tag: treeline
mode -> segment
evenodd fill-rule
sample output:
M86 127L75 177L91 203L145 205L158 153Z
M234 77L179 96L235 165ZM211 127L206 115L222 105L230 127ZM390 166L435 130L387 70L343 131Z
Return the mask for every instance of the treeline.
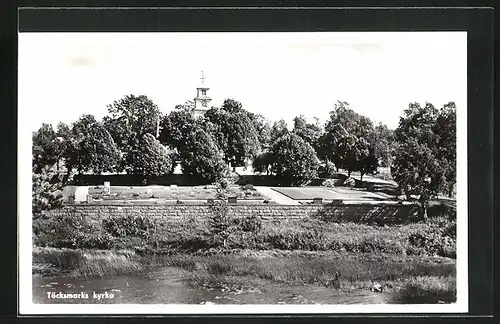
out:
M177 164L181 165L183 173L196 178L200 184L215 182L231 173L231 167L245 166L251 162L255 171L272 175L283 180L283 184L300 185L317 176L330 177L333 172L343 169L350 173L356 171L362 175L376 172L378 166L390 167L394 178L408 197L430 197L446 190L451 193L455 181L456 167L455 103L450 103L438 109L428 103L423 107L416 103L410 105L401 117L398 128L393 131L383 124L374 125L370 119L353 111L346 102L337 101L323 126L316 117L311 123L303 115L295 117L290 129L283 119L272 123L263 116L246 111L238 101L226 99L220 107L213 107L201 118L192 118L193 102L178 105L168 114L162 115L156 104L146 96L129 95L107 106L108 113L100 122L91 115L84 115L70 125L60 123L55 130L46 123L33 135L33 157L34 173L40 173L43 168L64 164L68 174L75 170L80 173L126 172L130 174L156 176L172 173Z

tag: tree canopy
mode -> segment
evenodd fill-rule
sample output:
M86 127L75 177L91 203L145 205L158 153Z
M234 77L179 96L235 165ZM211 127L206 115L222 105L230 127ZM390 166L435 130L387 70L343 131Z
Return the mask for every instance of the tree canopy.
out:
M100 174L109 171L116 171L119 167L121 157L121 153L107 130L102 123L96 121L94 116L87 114L80 117L78 121L73 124L72 133L75 140L75 151L72 153L76 154L70 158L74 163L74 167L81 173L87 171L91 171L95 174Z
M52 125L43 123L39 130L34 133L32 138L33 144L32 152L33 164L36 168L36 170L41 171L41 169L47 166L52 166L58 161L60 154L60 146L58 145L58 141L56 133L53 128Z
M404 115L400 119L399 125L395 132L397 146L395 150L394 163L392 170L393 177L405 193L409 199L415 198L420 202L423 219L427 218L427 205L429 200L437 196L447 184L448 180L454 182L450 175L455 171L455 143L443 133L455 129L454 112L454 104L449 104L441 109L436 109L431 103L426 103L425 107L421 107L418 103L413 103L404 111ZM445 141L451 141L450 145Z
M161 117L161 114L157 105L151 99L144 95L134 96L136 95L128 95L123 98L114 102L107 106L108 110L108 115L104 117L103 122L107 129L110 133L118 147L123 151L128 151L129 138L134 135L141 136L148 134L155 136L158 128L158 123Z
M136 137L132 140L136 143L131 144L132 149L126 156L126 169L127 173L146 176L161 176L169 173L172 168L172 161L166 148L151 134L146 134L141 137Z
M233 166L244 165L248 159L253 159L260 151L260 144L257 131L247 113L243 111L240 103L231 100L230 108L212 108L206 112L205 117L208 121L206 129L215 139L217 144L224 154L224 158L227 164L231 163ZM224 102L227 103L229 99Z
M272 165L272 170L275 175L280 178L283 178L286 183L293 185L300 185L306 183L311 179L317 175L317 171L319 166L319 162L315 152L311 145L295 134L291 133L280 137L272 147L271 151L274 157L274 162Z
M272 127L271 130L271 143L275 143L279 138L289 133L288 127L286 122L282 119L274 122Z
M161 130L159 139L164 144L172 148L176 148L179 152L184 150L188 138L198 125L193 117L191 112L187 106L179 105L176 108L163 118L161 122Z
M213 138L202 129L195 129L194 133L191 133L186 143L186 149L180 152L180 159L183 173L192 177L196 177L200 184L206 184L215 182L221 179L224 175L227 169L226 165L222 159L221 154Z
M318 146L320 144L318 143L319 139L322 134L322 130L318 120L316 117L315 123L308 123L306 119L303 115L301 115L294 118L294 127L293 132L299 136L312 146L315 150Z
M269 147L271 142L271 125L270 121L265 118L262 114L255 114L248 112L248 115L253 124L254 127L257 132L258 137L261 147L261 149L265 149Z

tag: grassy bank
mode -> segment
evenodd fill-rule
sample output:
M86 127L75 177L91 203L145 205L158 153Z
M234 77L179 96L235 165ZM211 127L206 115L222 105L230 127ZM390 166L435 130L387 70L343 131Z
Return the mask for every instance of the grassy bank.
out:
M123 250L121 251L91 250L47 248L34 247L33 252L33 273L47 276L60 275L65 275L77 277L85 277L87 278L126 274L142 271L146 268L141 262L141 258L132 251Z
M352 223L340 223L328 222L316 219L269 221L262 221L258 219L234 219L228 224L226 245L226 249L271 250L275 249L284 250L327 251L362 253L383 253L420 256L438 256L456 258L456 222L442 217L432 219L427 223L413 223L400 225L382 226ZM103 219L101 224L88 224L84 218L68 216L58 218L37 220L34 224L34 243L39 246L64 248L113 249L126 249L140 251L146 254L163 254L194 253L220 247L222 242L215 239L208 219L188 219L183 222L167 223L143 217L118 217Z
M317 219L266 221L257 218L229 219L228 223L219 223L217 229L227 234L225 245L215 233L209 219L188 218L183 222L162 222L156 219L132 216L107 218L98 223L90 223L78 215L47 219L39 219L34 222L34 242L37 247L33 250L34 272L45 276L61 274L87 278L125 274L159 276L155 269L163 267L176 267L182 269L182 278L194 287L205 289L235 290L248 289L264 289L269 285L327 287L346 293L354 290L373 288L376 283L388 291L393 291L405 302L450 302L455 300L455 266L456 222L444 217L432 218L429 222L386 226L352 223L335 223Z
M195 288L226 291L257 290L265 291L267 285L326 287L347 293L359 289L369 290L375 284L380 284L385 291L397 292L403 302L451 302L455 300L455 260L436 257L421 257L368 253L293 251L272 250L268 251L233 250L221 255L215 251L204 255L182 254L158 256L149 255L143 256L127 251L74 250L49 248L36 248L33 252L34 264L49 266L60 270L59 274L87 278L126 274L143 276L152 279L161 279L161 269L165 267L176 267L182 269L182 278ZM338 273L338 280L334 279Z

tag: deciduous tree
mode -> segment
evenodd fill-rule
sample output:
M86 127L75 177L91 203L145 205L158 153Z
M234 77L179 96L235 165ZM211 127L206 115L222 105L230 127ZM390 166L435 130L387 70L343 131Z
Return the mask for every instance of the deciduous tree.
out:
M456 183L456 142L457 144L456 135L456 106L454 102L450 102L444 106L439 110L435 126L434 127L434 133L436 134L438 143L437 148L437 155L443 168L445 169L445 176L448 196L452 198L453 188Z
M302 138L314 148L316 149L319 144L318 142L321 135L322 135L322 131L321 127L317 118L315 119L315 123L308 123L305 116L301 115L294 118L294 127L293 132Z
M180 152L180 159L183 173L192 177L195 177L200 184L207 184L215 182L222 179L227 169L226 165L222 159L221 154L215 142L210 135L201 129L196 129L190 136L186 143L186 149Z
M177 105L176 108L163 118L161 122L160 142L173 148L176 148L179 152L183 150L187 140L192 132L193 132L198 125L193 117L191 110L189 105Z
M123 98L114 102L107 106L108 110L108 115L104 117L103 121L106 128L110 133L118 147L125 153L131 148L127 147L130 137L135 136L140 137L148 133L155 136L159 127L159 122L161 118L161 113L158 107L151 99L144 95L134 96L136 95L128 95Z
M296 185L300 185L306 183L317 175L317 171L319 166L319 162L315 152L311 145L306 142L296 134L290 133L279 138L277 142L273 146L271 151L274 156L274 162L272 166L272 170L277 177L283 178L287 184Z
M253 124L255 129L257 132L259 141L262 149L266 149L270 146L271 140L271 125L270 121L266 119L263 115L259 114L255 114L248 112L248 115Z
M430 200L438 195L446 180L446 167L440 159L438 146L439 138L435 131L436 123L438 116L438 111L432 104L428 103L423 108L417 103L411 103L400 119L399 125L395 132L397 145L394 158L394 164L391 171L395 180L404 191L408 199L416 198L421 207L422 220L427 220L427 208Z
M60 153L59 150L59 146L57 143L57 137L52 125L43 123L39 130L33 134L32 140L33 145L32 152L33 163L36 172L41 172L42 169L47 166L50 167L54 165L58 161Z
M272 127L271 130L271 143L275 143L279 138L289 133L288 126L287 128L287 124L282 118L281 120L274 122Z
M230 108L224 108L220 109L214 108L210 109L205 115L206 119L212 124L212 133L216 140L219 147L223 152L226 163L231 163L233 167L245 164L247 160L251 159L260 153L260 144L257 131L255 130L254 126L247 113L241 109L237 102L232 101Z
M146 134L144 136L131 139L134 143L130 144L131 149L126 156L126 173L147 176L161 176L169 173L172 168L172 161L167 148L160 143L152 134Z
M95 174L101 174L102 172L115 171L119 168L121 154L109 133L102 123L96 121L93 115L87 114L80 117L78 121L73 124L72 130L73 138L76 139L75 145L76 153L74 157L74 167L81 173L87 171L91 171Z

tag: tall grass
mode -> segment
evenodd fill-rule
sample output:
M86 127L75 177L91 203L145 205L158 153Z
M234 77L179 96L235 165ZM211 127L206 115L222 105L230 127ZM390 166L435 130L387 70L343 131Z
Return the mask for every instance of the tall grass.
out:
M414 257L405 257L389 255L339 253L326 252L304 253L297 252L283 253L274 253L270 251L270 253L239 254L199 256L187 255L177 255L163 258L163 266L178 266L184 268L188 273L188 277L193 284L204 286L227 281L234 281L238 279L242 282L254 279L260 279L290 285L316 284L322 286L327 286L338 272L339 276L340 286L343 290L371 287L372 281L394 284L415 277L440 277L451 278L455 276L455 263L443 263L441 259Z
M406 303L422 304L444 302L448 303L456 301L456 277L442 277L420 276L407 279L400 292L400 297L401 302Z
M92 277L99 277L111 275L118 275L143 271L145 268L140 259L133 251L81 250L46 248L35 248L33 251L33 263L38 265L43 264L48 264L58 269L63 273L71 276L91 278Z

